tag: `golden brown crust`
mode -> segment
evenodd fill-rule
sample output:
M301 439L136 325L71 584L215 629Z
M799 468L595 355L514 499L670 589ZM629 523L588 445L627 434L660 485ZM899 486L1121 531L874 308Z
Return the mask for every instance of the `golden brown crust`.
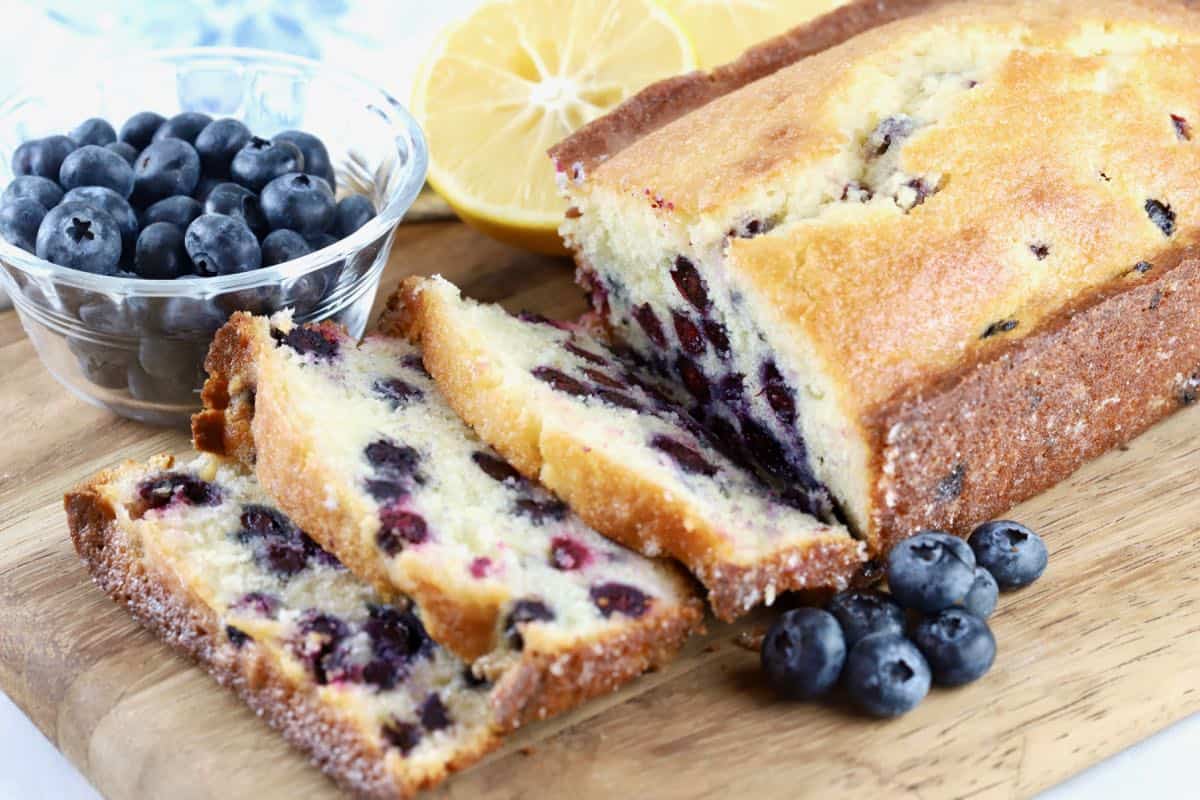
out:
M217 442L222 454L233 454L253 468L261 484L283 511L356 574L388 596L396 595L396 587L363 537L355 535L360 526L354 498L343 495L332 505L311 486L336 486L337 480L297 480L295 475L319 469L297 445L306 438L289 428L291 401L276 394L283 381L259 381L258 370L271 362L258 354L259 338L252 315L236 314L217 335L206 363L210 376L203 395L207 404L226 400L226 408L208 407L193 419L193 436L198 449ZM703 609L680 574L680 596L690 598L676 609L657 609L624 633L575 642L568 649L540 643L536 635L526 635L526 646L500 681L496 694L498 725L507 728L552 716L630 680L648 669L664 665L702 621ZM432 638L471 661L487 656L494 640L499 602L448 594L443 585L422 574L420 564L404 569L412 583L404 587L421 608L422 618ZM563 669L564 663L580 669Z
M666 79L648 86L606 115L584 126L551 149L549 153L558 171L570 175L577 166L586 174L598 163L616 154L633 142L708 103L804 58L832 47L868 29L915 14L951 0L857 0L753 47L735 61L706 72L699 71Z
M1200 307L1200 247L1160 254L1144 277L1134 272L1110 285L1081 296L1021 340L983 354L954 370L911 387L871 412L865 420L873 441L874 511L873 528L880 532L874 548L879 553L915 530L934 527L966 535L974 524L992 517L1064 479L1088 460L1129 440L1163 417L1195 401L1200 391L1200 328L1194 311Z
M440 782L447 774L471 764L499 743L498 736L484 740L477 749L461 753L442 769L408 777L387 768L384 751L362 737L352 724L321 703L313 688L295 684L251 640L238 649L229 642L212 610L190 592L174 572L146 561L138 543L131 541L116 521L115 510L96 488L108 482L117 471L110 469L65 495L64 504L74 547L97 585L157 637L199 662L219 684L231 689L291 744L306 753L315 765L349 791L360 797L397 800ZM171 460L162 457L158 462L166 468Z
M652 557L666 553L681 561L706 586L710 606L717 617L729 622L782 591L844 587L863 562L861 544L830 529L827 536L817 536L797 546L781 548L766 558L746 563L731 555L728 539L698 517L684 500L670 497L659 485L614 461L611 455L588 447L569 432L543 425L543 405L482 366L488 359L476 343L458 334L458 327L444 318L445 309L420 288L427 279L409 278L389 300L381 330L421 342L424 361L450 405L478 434L530 479L540 481L570 506L588 525L625 546Z

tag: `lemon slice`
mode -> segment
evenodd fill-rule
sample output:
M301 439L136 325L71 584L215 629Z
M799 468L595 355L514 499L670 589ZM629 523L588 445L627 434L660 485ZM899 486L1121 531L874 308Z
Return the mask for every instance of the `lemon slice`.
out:
M424 128L430 147L429 182L464 220L496 238L539 252L563 253L556 231L565 209L546 150L577 128L601 115L649 83L694 68L692 45L673 18L652 0L494 0L481 6L469 18L444 32L421 69L414 86L413 113Z
M696 49L697 59L701 68L708 69L733 60L751 46L846 4L850 0L659 0L670 13L674 15L689 36Z

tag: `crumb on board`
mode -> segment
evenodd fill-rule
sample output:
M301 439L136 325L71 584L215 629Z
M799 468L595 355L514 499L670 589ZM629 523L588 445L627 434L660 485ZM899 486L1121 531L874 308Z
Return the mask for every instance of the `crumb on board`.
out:
M761 650L763 638L765 637L766 631L765 626L758 625L750 629L739 632L733 639L733 643L737 646L750 651L757 652Z

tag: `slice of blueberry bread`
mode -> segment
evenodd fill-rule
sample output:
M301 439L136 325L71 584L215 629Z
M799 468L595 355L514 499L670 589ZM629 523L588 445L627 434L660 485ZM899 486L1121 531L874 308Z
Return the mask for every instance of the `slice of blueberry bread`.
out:
M250 474L237 465L207 456L181 467L164 455L142 465L131 462L103 473L66 496L65 504L74 545L97 584L157 635L198 660L218 682L234 690L253 709L339 783L360 796L402 799L472 762L496 745L502 732L522 722L522 677L515 673L501 675L494 684L474 674L464 662L429 639L413 606L404 602L388 604L329 555L274 506Z
M336 325L294 326L286 315L269 319L241 314L219 332L209 356L204 410L193 421L194 440L201 450L232 455L253 466L261 485L284 511L353 571L385 594L404 593L420 605L425 625L434 639L491 674L517 661L528 675L538 708L549 714L606 691L669 659L702 618L702 606L686 576L671 564L642 558L594 532L552 495L524 478L471 432L443 400L412 344L376 335L357 343Z
M847 520L879 554L912 531L933 527L962 532L1068 476L1077 467L1188 402L1200 359L1200 329L1188 322L1200 245L1200 112L1193 89L1200 62L1200 15L1176 0L992 0L942 3L863 33L708 101L666 124L636 130L638 105L614 113L625 135L613 144L601 119L552 151L569 207L562 230L596 310L622 341L689 390L705 425L756 437L755 460L770 474L827 487Z
M796 486L787 494L772 489L735 461L744 443L715 441L599 338L582 329L537 318L510 317L502 308L463 299L454 286L439 278L411 278L392 299L385 325L420 342L426 365L453 408L526 477L541 481L598 531L647 555L669 554L684 563L708 589L710 604L718 617L729 620L789 589L843 588L865 559L865 546L835 521L821 521L802 509L822 508L821 499Z

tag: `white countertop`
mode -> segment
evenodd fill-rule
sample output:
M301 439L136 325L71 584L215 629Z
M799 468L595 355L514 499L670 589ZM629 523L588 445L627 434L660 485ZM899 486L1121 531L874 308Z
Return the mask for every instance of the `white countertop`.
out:
M1195 796L1194 766L1191 761L1200 751L1200 715L1196 715L1082 774L1042 796L1046 800L1102 800L1140 796L1165 799ZM99 795L4 694L0 693L0 800L99 800ZM433 4L420 0L397 0L387 5L387 22L395 31L386 33L387 50L366 53L347 42L328 41L325 57L364 74L395 76L390 87L397 97L408 97L409 79L427 45L434 29L476 3L472 0L441 0ZM103 58L96 44L54 28L36 7L5 3L6 31L20 31L20 41L34 43L57 40L58 47L39 47L35 53L23 52L16 42L6 41L0 49L0 96L8 92L28 71L50 67L67 53L80 58Z

